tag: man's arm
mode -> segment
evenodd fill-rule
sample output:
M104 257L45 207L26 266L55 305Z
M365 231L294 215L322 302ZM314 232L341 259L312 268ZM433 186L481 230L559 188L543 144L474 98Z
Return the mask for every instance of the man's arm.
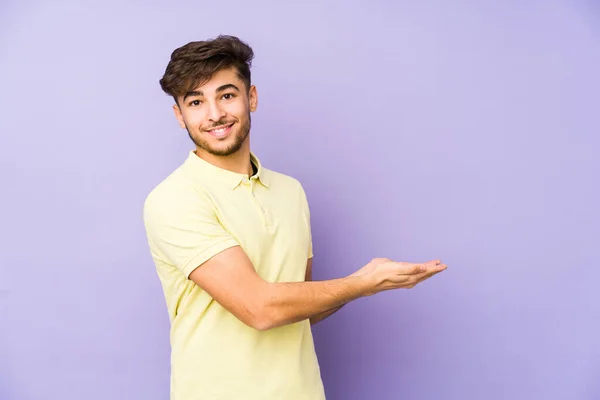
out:
M310 320L311 326L321 321L330 316L336 312L345 305L342 304L324 312L318 314L311 317ZM308 259L307 263L305 281L312 281L312 263L313 259L312 257Z
M318 282L303 282L269 283L260 278L251 262L240 246L234 246L219 253L194 270L190 275L190 279L200 286L220 304L244 323L259 330L265 330L303 320L366 295L369 285L368 280L360 277L350 277Z
M233 246L219 253L192 271L189 278L206 291L211 297L244 323L259 330L266 330L300 321L343 305L358 298L374 294L381 291L405 287L409 288L446 268L435 263L420 264L396 262L386 259L376 259L348 277L316 282L299 282L273 283L267 282L258 276L251 262L240 246Z

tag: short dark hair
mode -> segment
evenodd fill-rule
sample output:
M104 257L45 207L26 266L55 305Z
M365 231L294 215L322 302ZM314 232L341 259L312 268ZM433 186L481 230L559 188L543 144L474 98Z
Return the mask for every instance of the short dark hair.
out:
M235 36L220 35L216 38L204 41L195 41L178 48L172 52L170 61L162 78L159 82L163 91L174 98L176 102L179 96L183 95L209 80L217 72L223 69L234 68L249 91L251 83L251 75L250 68L254 54L252 48Z

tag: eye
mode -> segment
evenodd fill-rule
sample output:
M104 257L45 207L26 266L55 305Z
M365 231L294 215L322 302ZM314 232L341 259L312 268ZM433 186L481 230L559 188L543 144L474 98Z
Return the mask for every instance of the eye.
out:
M223 95L223 99L228 100L232 99L236 96L232 93L227 93Z
M200 105L200 101L198 100L194 100L189 103L187 104L190 106L196 106Z

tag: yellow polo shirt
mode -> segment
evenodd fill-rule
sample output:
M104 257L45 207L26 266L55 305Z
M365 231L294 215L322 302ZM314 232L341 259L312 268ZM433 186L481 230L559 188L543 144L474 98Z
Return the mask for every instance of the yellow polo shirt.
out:
M144 203L144 220L149 246L163 289L171 324L171 400L320 400L325 398L309 320L265 331L258 331L244 324L215 301L188 277L192 271L216 254L232 246L241 246L263 279L270 282L299 282L305 279L307 258L312 257L312 246L309 209L304 189L296 179L264 168L254 153L250 156L258 172L251 177L219 168L205 161L190 150L186 161L152 190Z

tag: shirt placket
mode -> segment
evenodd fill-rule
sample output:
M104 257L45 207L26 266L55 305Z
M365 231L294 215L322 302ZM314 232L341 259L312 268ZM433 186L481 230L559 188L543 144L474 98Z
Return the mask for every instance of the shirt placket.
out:
M268 212L265 208L259 201L256 196L256 178L249 179L251 180L246 181L246 185L249 191L249 194L252 201L261 217L264 226L268 229L272 226L272 222L270 216Z

